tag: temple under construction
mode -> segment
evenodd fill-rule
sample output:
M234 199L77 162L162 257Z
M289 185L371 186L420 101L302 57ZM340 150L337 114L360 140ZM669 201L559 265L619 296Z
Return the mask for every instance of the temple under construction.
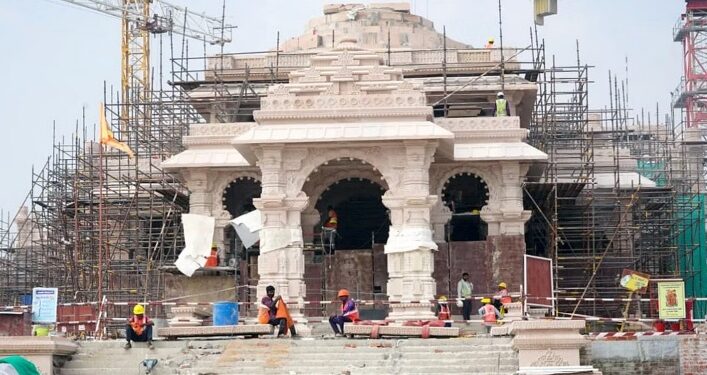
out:
M228 221L260 205L270 192L258 151L247 145L262 144L256 126L276 126L301 108L317 108L317 102L295 102L300 95L376 95L382 91L424 98L424 103L384 102L380 106L412 117L412 104L429 109L439 146L429 168L429 189L440 201L426 210L436 246L430 282L436 295L456 295L455 282L463 270L471 273L478 295L490 293L502 278L517 292L525 281L502 267L493 254L525 254L552 259L552 315L601 317L658 316L650 294L627 309L626 302L601 302L602 298L626 298L627 291L618 284L624 269L640 271L655 279L684 279L687 297L707 297L704 180L704 140L695 122L699 91L689 77L669 110L632 111L626 78L595 71L581 60L579 44L571 65L559 65L533 29L525 47L474 48L436 31L431 22L399 4L327 5L322 16L311 21L302 35L282 42L273 34L274 50L195 57L186 40L170 33L155 34L165 48L167 77L160 76L146 92L105 92L107 118L116 137L129 145L136 157L104 147L97 141L95 126L80 121L71 137L57 135L47 163L34 170L31 189L17 214L0 217L0 305L27 305L33 287L58 287L61 302L95 302L92 318L125 316L121 302L199 301L225 297L254 302L260 278L278 271L264 270L259 247L244 248ZM301 211L303 282L305 286L303 315L320 317L334 290L347 286L357 297L381 302L373 307L386 311L397 277L383 248L399 235L390 196L394 181L343 138L335 147L352 149L350 157L321 164L300 186L310 201ZM173 264L185 244L180 215L198 211L215 217L218 265L198 271L198 277L208 288L191 287ZM494 148L482 157L479 144L493 143L499 128L507 138L527 136L526 145L515 158L521 172L517 196L497 196L507 170L493 178ZM322 244L320 222L328 206L335 206L341 221L335 253ZM688 51L699 49L691 35L705 33L690 26L707 11L689 9L674 33ZM609 107L589 107L591 81L609 80L609 95ZM339 77L341 64L353 72L340 78L374 82L355 89L342 82L335 91L321 84ZM503 91L511 104L511 120L491 116L498 91ZM497 199L500 208L512 198L523 204L515 219L492 210ZM278 117L280 95L292 95L292 113ZM456 141L450 154L443 151L447 132L469 143ZM348 111L343 104L322 102L319 111ZM707 303L695 302L695 317L707 314ZM462 153L479 166L457 165ZM344 60L350 55L362 64L365 68ZM167 314L158 305L152 315ZM400 141L408 148L412 138ZM268 137L281 136L273 129Z

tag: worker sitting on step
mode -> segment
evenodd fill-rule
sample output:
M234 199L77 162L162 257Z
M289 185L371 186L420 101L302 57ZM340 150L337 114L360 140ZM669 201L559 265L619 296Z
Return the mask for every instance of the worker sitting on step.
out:
M126 327L126 338L127 342L124 347L126 349L130 349L132 346L131 341L140 342L147 342L148 349L153 349L152 338L152 327L154 323L145 314L145 307L139 304L134 306L133 311L134 315L130 318Z
M279 327L278 333L278 337L284 337L289 329L292 338L296 336L296 332L293 321L290 315L285 302L279 295L275 297L275 288L272 286L266 286L266 293L267 295L262 298L258 318L259 323L264 324L269 324L273 326Z
M350 296L348 290L342 288L338 293L338 297L342 304L341 307L341 315L331 315L329 319L330 324L336 336L343 336L345 322L354 322L359 320L359 314L354 300Z
M510 293L507 288L507 284L505 282L501 282L498 286L498 291L493 297L493 304L501 313L501 318L505 314L507 309L503 305L513 302L511 298Z
M436 309L436 315L439 320L445 321L451 319L451 315L450 310L448 304L448 300L445 295L441 295L437 300ZM445 322L445 327L451 327L451 322Z
M486 328L487 333L490 333L491 327L497 324L497 320L500 316L500 312L491 303L491 299L486 297L481 300L483 305L478 311L479 315L481 315L484 323L483 323Z

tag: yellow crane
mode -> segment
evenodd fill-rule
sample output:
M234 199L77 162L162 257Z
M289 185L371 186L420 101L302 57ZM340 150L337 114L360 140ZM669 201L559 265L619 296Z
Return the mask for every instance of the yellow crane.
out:
M191 38L222 46L231 41L231 31L234 27L224 23L224 18L211 17L161 0L59 0L64 2L112 16L121 19L122 28L121 49L121 98L124 110L121 116L121 124L129 124L132 117L130 104L145 102L149 100L150 90L150 35L169 32Z

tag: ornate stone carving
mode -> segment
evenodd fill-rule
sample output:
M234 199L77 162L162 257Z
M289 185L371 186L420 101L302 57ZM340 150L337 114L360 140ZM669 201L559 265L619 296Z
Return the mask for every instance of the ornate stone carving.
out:
M531 363L531 367L561 366L569 366L570 364L561 356L556 353L551 349L547 349L546 351L533 362Z
M358 49L354 40L343 40L337 49L321 53L311 58L311 67L290 73L290 84L276 85L269 89L269 96L261 99L261 109L254 112L255 119L262 124L271 121L306 119L337 119L349 117L353 118L400 117L411 119L425 120L432 115L431 108L426 105L426 98L421 89L403 81L401 70L382 66L381 60L376 54ZM360 111L366 109L365 115Z
M209 123L205 124L193 124L189 126L190 131L189 136L237 136L256 126L256 123Z

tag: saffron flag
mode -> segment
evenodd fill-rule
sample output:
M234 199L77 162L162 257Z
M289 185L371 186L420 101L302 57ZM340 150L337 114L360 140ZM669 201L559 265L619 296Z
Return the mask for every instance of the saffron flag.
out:
M134 153L126 143L118 141L114 136L109 126L105 115L105 111L103 103L100 103L99 108L100 134L100 143L107 146L120 150L128 154L130 158L134 158Z

